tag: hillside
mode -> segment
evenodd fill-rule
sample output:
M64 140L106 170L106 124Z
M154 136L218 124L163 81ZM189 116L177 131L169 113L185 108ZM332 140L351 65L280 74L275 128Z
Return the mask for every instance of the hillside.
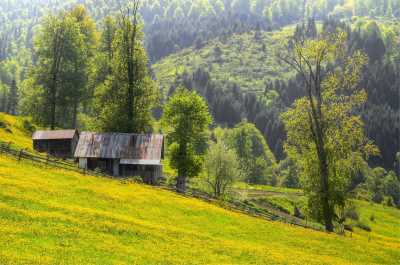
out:
M17 118L0 112L0 141L6 143L10 143L15 146L19 148L25 148L32 151L32 146L31 133L35 130L33 126L27 118Z
M350 20L337 21L333 20L315 21L310 20L305 24L286 26L278 30L268 31L253 31L216 38L204 45L191 47L169 56L153 64L152 68L165 94L171 93L176 86L192 87L206 98L217 124L224 126L232 126L245 119L255 124L264 135L277 159L284 159L283 146L285 134L279 115L292 105L295 100L304 95L301 77L296 75L290 67L278 59L277 55L290 38L301 36L309 38L310 29L321 32L341 29L348 33L348 43L352 53L361 49L369 58L369 65L365 67L359 87L365 89L368 94L368 99L363 110L358 113L366 124L367 135L376 143L382 156L371 158L370 165L374 167L381 166L388 170L393 170L399 148L398 136L399 132L398 118L400 102L398 97L399 77L399 31L398 20L366 17L355 17Z
M237 34L225 39L217 39L210 42L199 50L193 47L167 57L159 62L155 63L152 67L158 80L162 86L166 88L174 82L177 75L181 75L185 71L191 73L200 68L206 69L210 73L211 77L214 81L225 82L233 82L239 85L242 90L247 91L264 91L267 82L275 80L286 80L294 76L287 65L279 63L276 56L277 51L287 38L293 35L294 26L288 26L279 31L267 32L250 32L242 34Z
M58 170L48 170L29 165L23 165L1 156L0 161L0 212L1 232L0 245L2 249L0 256L0 264L52 264L56 263L71 264L130 264L134 263L147 264L248 264L391 264L400 259L400 214L397 210L365 204L362 214L367 215L372 213L376 214L376 222L371 225L373 230L370 236L364 232L358 232L351 237L340 237L261 220L230 212L209 204L176 195L172 193L134 184L129 184L114 180L101 179Z
M360 215L365 221L373 214L376 220L368 222L373 232L369 233L356 229L352 236L340 236L295 227L276 222L271 222L228 211L217 206L159 189L122 181L81 175L73 172L44 168L12 160L2 154L0 158L0 246L0 264L190 264L393 264L400 259L400 213L397 209L360 202ZM25 142L29 142L29 135L21 132L20 137L25 137ZM6 116L10 123L19 121ZM10 125L12 131L18 130ZM0 129L2 138L4 129ZM269 187L268 191L277 191Z

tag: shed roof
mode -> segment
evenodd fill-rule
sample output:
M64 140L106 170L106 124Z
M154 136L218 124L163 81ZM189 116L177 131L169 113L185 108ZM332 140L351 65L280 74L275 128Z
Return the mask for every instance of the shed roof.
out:
M164 139L163 135L153 134L135 134L113 133L104 133L82 132L75 152L75 157L80 158L95 158L118 159L123 159L133 161L139 161L143 164L146 164L146 161L151 161L153 165L155 160L160 163L163 153L163 143Z
M74 136L78 133L77 130L55 130L51 131L37 131L33 134L32 139L35 140L65 140L74 138Z

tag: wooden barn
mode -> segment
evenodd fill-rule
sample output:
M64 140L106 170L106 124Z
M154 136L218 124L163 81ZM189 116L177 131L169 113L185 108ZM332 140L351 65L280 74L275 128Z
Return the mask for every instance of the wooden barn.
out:
M79 159L79 168L93 170L98 169L114 176L119 176L126 177L137 176L142 177L144 182L150 184L155 184L162 175L162 166L161 161L164 157L164 138L162 135L140 134L105 133L82 132L75 152L75 158Z
M75 151L79 138L79 134L77 130L57 130L53 131L36 131L32 137L34 150L47 153L50 155L61 158L73 158Z

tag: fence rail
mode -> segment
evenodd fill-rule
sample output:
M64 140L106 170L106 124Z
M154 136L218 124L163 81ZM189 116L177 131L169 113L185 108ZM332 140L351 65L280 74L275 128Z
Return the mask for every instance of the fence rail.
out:
M323 227L314 224L295 217L288 217L283 214L279 214L278 211L271 212L267 210L256 208L249 205L242 201L233 199L224 201L218 200L207 193L193 188L188 188L185 194L180 194L184 196L195 198L212 203L229 210L272 221L278 221L301 227L320 231L324 231ZM102 177L113 178L112 176L100 172L80 169L73 161L60 160L48 155L46 156L30 152L26 149L21 149L14 146L12 142L8 142L8 143L0 141L0 154L5 154L21 162L28 161L42 166L72 171L87 175L98 176ZM175 192L174 188L163 183L161 183L160 188Z
M12 142L8 142L8 143L0 141L0 154L4 154L9 156L19 161L28 161L42 166L72 171L79 173L96 176L110 177L108 175L95 171L88 170L84 169L80 169L77 164L72 161L58 159L54 157L47 155L43 155L31 152L26 149L14 146Z

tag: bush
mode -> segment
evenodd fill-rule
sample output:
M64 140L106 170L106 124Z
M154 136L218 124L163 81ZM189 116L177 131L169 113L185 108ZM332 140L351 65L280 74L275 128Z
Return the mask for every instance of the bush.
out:
M301 219L304 219L304 216L300 210L297 206L298 205L295 205L294 210L294 216Z
M139 176L130 176L132 177L125 178L122 180L121 181L122 184L132 184L134 183L143 184L143 178Z
M31 133L32 133L36 131L36 127L28 120L23 120L23 129L28 132Z
M12 131L9 126L9 125L6 121L0 120L0 128L5 130L6 132L11 133L12 133Z
M355 206L353 205L349 206L349 207L345 209L345 218L348 218L352 220L358 221L359 219L359 215Z
M375 222L375 216L376 215L372 214L369 219L370 219L371 222Z
M372 198L372 201L379 204L384 200L384 197L382 193L381 192L378 192L374 193L374 194Z
M390 207L394 207L395 205L395 204L392 197L388 197L386 201L386 205Z

